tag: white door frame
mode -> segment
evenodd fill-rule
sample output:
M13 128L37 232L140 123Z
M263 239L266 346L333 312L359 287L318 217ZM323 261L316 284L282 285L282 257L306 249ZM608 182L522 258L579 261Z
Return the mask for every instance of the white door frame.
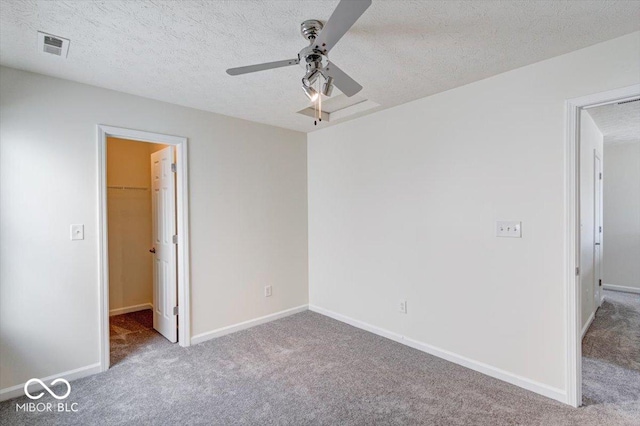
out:
M108 250L107 208L106 151L108 137L118 138L153 143L172 145L176 147L177 181L176 201L177 205L177 231L178 235L177 254L178 280L178 345L185 347L190 346L191 339L190 328L190 282L188 190L188 177L187 138L103 125L97 125L98 154L98 193L99 215L98 219L99 269L100 273L99 282L100 316L100 371L106 371L110 364L109 301L109 273Z
M580 210L579 206L580 148L579 142L580 132L580 110L636 98L640 95L640 84L609 91L567 100L565 106L566 115L565 124L565 216L566 231L565 240L565 298L567 310L565 337L567 358L566 359L566 373L567 403L575 407L582 405L582 362L580 277L578 270L580 263L579 255L580 239Z

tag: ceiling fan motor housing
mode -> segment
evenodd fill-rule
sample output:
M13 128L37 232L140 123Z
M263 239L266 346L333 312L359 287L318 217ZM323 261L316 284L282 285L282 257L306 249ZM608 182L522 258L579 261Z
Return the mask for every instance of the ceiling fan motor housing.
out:
M327 51L325 46L317 45L315 43L317 36L323 27L323 23L318 20L306 20L301 23L301 33L304 38L308 40L310 44L299 52L298 57L300 65L308 71L312 71L315 69L323 69L328 63Z

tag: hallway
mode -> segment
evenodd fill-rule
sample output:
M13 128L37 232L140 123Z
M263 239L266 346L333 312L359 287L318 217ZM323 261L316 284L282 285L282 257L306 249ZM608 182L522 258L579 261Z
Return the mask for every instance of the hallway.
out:
M605 299L583 341L583 402L585 406L595 406L599 405L614 406L620 411L637 414L640 419L640 295L636 294L604 290Z

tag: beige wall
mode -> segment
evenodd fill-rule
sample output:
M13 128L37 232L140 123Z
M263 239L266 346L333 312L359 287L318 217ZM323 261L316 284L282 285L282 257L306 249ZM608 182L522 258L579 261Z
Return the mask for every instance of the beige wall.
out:
M32 377L45 377L78 369L91 371L99 361L98 172L96 125L101 124L186 137L188 141L192 334L204 333L306 304L308 300L306 134L5 67L0 69L0 389L18 387ZM85 240L71 242L69 225L85 224ZM265 285L273 285L273 297L264 298Z
M605 176L603 183L604 189L604 231L603 235L604 253L604 271L603 280L604 284L625 287L633 291L640 292L640 141L608 145L605 140L604 154Z
M382 329L415 345L443 350L466 363L558 399L566 398L567 358L566 331L565 212L565 100L640 83L640 32L629 35L502 74L308 134L310 304ZM495 238L496 220L522 220L523 238ZM399 300L407 300L407 315L398 311Z
M109 245L109 293L110 311L153 303L152 255L149 251L152 238L151 208L150 187L151 183L150 170L150 154L166 145L138 142L108 137L107 150L107 194Z

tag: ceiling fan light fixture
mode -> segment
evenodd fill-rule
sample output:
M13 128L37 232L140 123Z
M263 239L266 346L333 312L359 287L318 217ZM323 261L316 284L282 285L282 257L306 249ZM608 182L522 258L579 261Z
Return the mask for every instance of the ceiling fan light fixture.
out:
M321 74L319 69L315 68L307 72L304 78L303 79L303 84L306 86L312 86L317 80L320 75Z
M314 88L304 85L303 84L302 88L304 92L311 102L315 102L318 98L319 94Z
M325 81L325 82L322 89L322 94L328 97L331 96L333 89L333 77L328 77Z

